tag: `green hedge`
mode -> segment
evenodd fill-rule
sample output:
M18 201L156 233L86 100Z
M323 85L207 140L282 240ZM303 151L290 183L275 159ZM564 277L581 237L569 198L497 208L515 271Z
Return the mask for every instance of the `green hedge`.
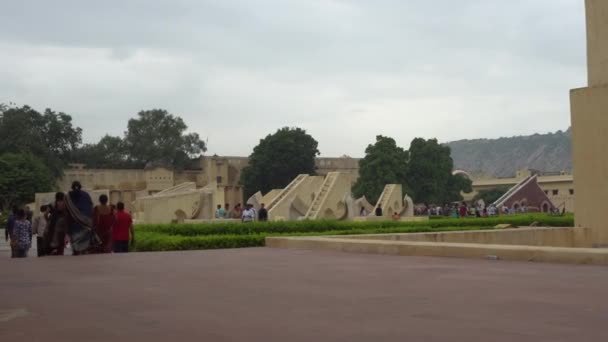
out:
M404 228L408 227L421 228L468 227L492 227L498 224L511 224L515 226L527 226L535 222L542 226L574 226L574 215L558 216L553 216L545 214L527 214L525 215L510 215L488 218L468 218L460 219L448 218L417 222L385 221L356 222L350 221L333 221L313 220L243 223L236 222L216 223L180 224L137 225L136 230L142 232L154 232L163 234L187 236L218 235L246 235L267 233L272 234L319 233L331 231L365 230L369 231L386 228Z
M525 215L513 215L488 218L472 218L460 219L446 218L417 222L383 221L362 222L313 220L254 223L222 222L218 223L188 224L136 225L136 251L161 251L236 248L264 246L266 236L306 236L404 233L442 231L493 229L494 225L506 223L516 226L526 226L536 222L542 226L573 226L574 215L558 216L552 216L544 214L527 214Z
M157 232L143 231L138 231L136 234L137 241L135 251L141 252L146 251L169 251L213 249L239 248L264 246L266 236L308 236L331 235L385 234L392 233L412 233L419 232L469 230L492 229L491 227L475 227L442 227L438 228L424 227L402 227L367 229L331 230L320 232L290 233L275 234L271 233L261 233L237 235L230 234L214 235L170 235Z
M181 236L147 232L136 233L136 242L135 251L172 251L189 250L212 249L223 249L264 246L265 236L261 235L215 235L193 236Z

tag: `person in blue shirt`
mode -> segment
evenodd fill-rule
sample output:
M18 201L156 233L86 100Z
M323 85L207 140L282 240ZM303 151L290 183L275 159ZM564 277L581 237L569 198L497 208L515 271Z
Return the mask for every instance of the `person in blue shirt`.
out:
M216 218L223 219L225 216L225 211L222 207L220 203L219 205L218 203L217 208L215 215Z
M27 219L26 211L23 209L19 209L16 216L16 219L13 226L11 238L11 244L13 251L13 257L18 258L23 258L27 257L28 252L31 247L31 239L32 235L31 224Z

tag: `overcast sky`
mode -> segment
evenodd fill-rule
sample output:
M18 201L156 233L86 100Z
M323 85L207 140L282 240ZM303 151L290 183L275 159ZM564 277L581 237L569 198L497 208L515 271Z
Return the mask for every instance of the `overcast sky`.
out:
M75 124L83 128L85 142L94 142L107 133L121 136L128 120L142 109L163 108L184 118L190 129L209 141L207 154L249 155L259 139L285 125L302 127L317 139L322 156L361 156L377 134L392 136L406 149L413 137L436 138L443 142L466 138L489 138L564 130L570 125L568 90L586 85L584 10L584 0L248 0L113 0L97 1L75 0L0 0L0 102L30 105L40 110L47 107L73 115Z

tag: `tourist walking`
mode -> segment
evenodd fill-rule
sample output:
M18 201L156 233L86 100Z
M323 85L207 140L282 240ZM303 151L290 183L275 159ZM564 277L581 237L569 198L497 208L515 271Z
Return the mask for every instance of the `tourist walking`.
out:
M232 209L230 209L230 205L229 203L225 203L225 209L224 218L229 219L233 217Z
M29 206L25 206L25 210L26 218L31 224L33 221L33 214L34 214L32 210L31 210Z
M368 216L368 213L366 209L364 208L366 207L361 207L361 209L359 215L359 216L363 217Z
M400 221L401 219L400 215L396 212L394 212L392 216L392 220L395 221Z
M233 214L232 218L239 219L243 218L242 217L242 212L243 210L241 206L241 203L239 203L234 207Z
M13 230L15 222L17 218L18 207L14 206L13 206L9 215L6 222L5 229L5 241L8 241L7 242L12 239ZM11 245L11 257L15 257L15 251L13 247L12 249L12 242Z
M113 243L112 241L113 249L114 253L127 253L129 250L129 243L134 244L135 242L135 238L134 234L133 223L131 215L124 210L124 202L118 202L116 206L117 210L116 215L116 220L113 227L112 231L112 235Z
M26 211L23 209L19 209L17 213L17 218L15 221L12 232L11 241L11 247L15 250L13 257L16 258L23 258L27 257L28 252L31 247L31 242L32 232L31 223L27 220Z
M108 204L108 199L107 195L103 194L99 198L99 205L95 206L93 214L93 224L95 232L100 240L100 245L96 252L103 253L112 253L112 230L115 219L113 210Z
M242 211L242 219L241 217L242 222L253 222L255 218L255 214L253 210L252 211L252 206L248 204L246 208Z
M225 217L225 210L223 209L221 204L218 204L217 207L215 214L215 218L222 219Z
M453 205L451 210L450 213L450 217L453 218L459 218L459 209L457 205Z
M68 228L68 233L73 255L79 255L86 254L99 246L99 240L93 229L93 205L92 200L89 194L82 190L82 186L80 182L76 181L72 183L71 190L66 198L66 206L68 210L70 218Z
M46 205L42 205L40 208L40 214L33 220L32 227L32 232L36 237L37 245L36 243L37 249L37 256L40 257L45 255L45 238L44 238L47 227L48 222L47 221L47 210L48 210Z
M466 202L462 202L462 203L459 209L459 214L462 219L468 215L468 210Z
M375 216L379 217L382 216L383 216L383 211L380 205L379 204L375 210Z
M256 220L257 216L257 211L255 207L251 204L248 204L248 208L252 211L252 215L254 219L254 221Z
M57 192L55 196L55 201L54 206L50 207L48 217L48 223L44 238L44 255L63 255L66 243L65 241L68 228L69 213L68 213L65 200L65 194L62 192Z
M264 222L268 220L268 212L266 208L264 203L261 203L261 205L260 209L258 213L258 219L260 222Z

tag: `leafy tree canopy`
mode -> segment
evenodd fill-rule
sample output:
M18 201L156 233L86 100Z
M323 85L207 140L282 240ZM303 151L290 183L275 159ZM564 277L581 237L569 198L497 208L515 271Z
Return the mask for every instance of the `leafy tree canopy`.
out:
M129 120L127 131L125 132L124 143L128 159L136 165L142 167L150 163L160 163L178 168L187 167L191 157L196 157L206 150L206 146L197 133L185 134L187 127L182 119L173 115L162 109L139 111L138 117Z
M258 191L265 193L276 188L283 188L299 174L315 174L315 158L319 153L317 141L303 129L284 127L260 140L259 144L255 148L249 158L249 165L242 170L240 181L244 188L245 196L248 197Z
M426 203L434 203L436 204L461 200L460 191L471 191L471 181L462 175L452 175L453 161L450 155L450 148L442 145L435 139L426 140L421 138L415 138L411 143L409 151L410 153L410 159L407 172L407 183L413 197L417 202Z
M89 168L128 168L135 167L134 163L129 160L123 139L113 136L105 135L97 144L86 144L79 148L73 155L73 160L76 162L85 164Z
M416 202L441 204L461 200L461 191L468 192L472 190L471 180L462 175L452 175L453 162L448 147L439 144L436 139L426 140L418 137L412 141L409 150L405 150L397 145L393 138L381 136L376 136L376 143L367 147L365 156L359 163L359 177L353 188L353 193L356 198L365 195L372 204L376 202L386 184L401 184L405 192L409 194Z
M30 154L21 154L5 153L0 156L0 207L7 208L13 205L22 205L34 201L34 196L36 192L47 192L52 191L55 187L55 178L51 170L45 166L42 160Z
M74 155L73 161L86 164L89 168L142 168L149 164L161 165L180 169L188 167L192 159L199 157L202 152L206 151L206 146L196 133L185 134L187 127L182 118L173 115L162 109L154 109L139 112L137 117L129 120L127 130L123 137L105 135L97 144L85 144Z
M29 153L41 159L51 170L55 176L60 176L63 167L70 159L73 152L81 142L82 129L73 126L71 116L61 112L57 112L47 109L42 114L28 106L19 107L4 105L0 105L0 114L0 153Z
M365 151L366 155L359 163L359 177L353 188L353 193L355 197L365 196L372 203L376 203L386 184L401 184L406 187L406 174L408 166L408 152L402 148L398 147L394 139L380 135L376 137L376 143L368 146Z

